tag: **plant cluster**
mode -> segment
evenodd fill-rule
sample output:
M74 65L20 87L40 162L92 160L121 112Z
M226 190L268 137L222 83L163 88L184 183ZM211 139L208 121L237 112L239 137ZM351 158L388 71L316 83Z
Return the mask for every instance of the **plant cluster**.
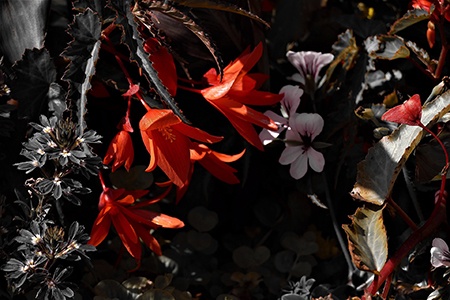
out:
M448 66L450 2L444 0L378 1L171 0L147 0L7 0L0 3L0 156L2 172L0 183L0 263L4 278L0 298L80 299L448 299L450 291L448 233L446 212L450 105Z

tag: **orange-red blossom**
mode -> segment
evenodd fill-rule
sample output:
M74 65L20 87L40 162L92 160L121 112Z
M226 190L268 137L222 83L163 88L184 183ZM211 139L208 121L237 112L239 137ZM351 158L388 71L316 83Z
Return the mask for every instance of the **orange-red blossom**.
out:
M153 109L149 108L147 112L140 121L139 125L143 142L150 155L150 162L146 171L153 171L157 166L166 174L170 181L180 188L187 184L190 176L191 161L190 158L190 151L191 139L207 143L216 143L224 138L211 135L204 131L186 124L169 109Z
M210 87L202 89L201 93L206 100L228 118L231 123L239 133L243 137L251 144L261 150L263 150L263 146L255 129L252 124L265 128L269 130L275 131L279 128L269 117L247 106L248 105L258 105L262 106L273 105L282 100L283 95L256 90L261 87L268 77L264 74L260 73L248 74L262 56L262 45L260 42L251 53L248 49L241 54L236 60L232 62L224 69L223 78L219 75L217 75L215 69L210 70L203 75Z
M100 211L93 225L89 244L96 246L100 244L106 237L110 230L111 224L114 226L123 244L129 253L139 262L142 252L141 241L158 255L161 255L161 249L157 240L152 236L151 231L160 227L169 228L179 228L184 226L183 222L176 218L163 214L144 209L141 210L142 204L148 205L162 199L160 197L151 201L136 204L136 198L140 198L149 192L144 190L132 191L127 191L124 189L115 189L104 186L98 206Z

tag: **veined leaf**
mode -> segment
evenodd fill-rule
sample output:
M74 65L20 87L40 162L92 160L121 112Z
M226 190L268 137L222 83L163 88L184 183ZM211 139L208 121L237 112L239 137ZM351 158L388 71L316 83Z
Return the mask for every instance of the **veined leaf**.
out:
M209 35L204 32L203 28L196 23L190 16L175 7L169 5L163 1L152 1L143 7L139 6L139 2L134 6L133 13L136 18L141 21L143 25L147 27L151 33L154 29L153 26L152 16L148 11L158 11L182 24L187 29L193 33L205 46L209 51L214 59L219 70L219 74L223 74L223 63L220 54L219 54L216 46L209 36Z
M127 10L125 13L126 18L128 22L128 25L132 35L132 40L128 44L129 47L132 47L131 52L135 54L132 58L141 66L149 78L150 83L152 84L158 94L164 102L182 121L186 123L190 123L182 113L178 107L174 99L170 94L168 90L162 82L159 77L157 72L148 58L148 54L144 51L142 38L140 36L137 28L138 24L134 21L134 17L131 11Z
M410 51L405 45L404 40L397 36L379 35L377 36L368 38L365 42L365 46L370 57L376 59L381 59L392 60L400 58L406 58L410 56Z
M88 8L82 13L76 15L74 21L69 28L69 32L73 38L69 45L64 51L62 55L70 59L71 61L68 68L65 73L63 78L68 81L72 88L72 97L77 100L77 110L78 124L81 134L86 127L84 118L86 111L87 98L86 96L91 87L90 81L95 72L95 64L98 59L99 50L100 50L101 23L99 15Z
M256 15L231 3L219 0L174 0L175 3L188 7L195 8L199 8L219 10L237 14L245 16L255 20L263 24L268 27L271 27L268 23ZM153 0L140 0L139 3L146 3L153 2Z
M404 16L394 22L391 27L389 33L391 35L395 34L400 31L414 24L423 20L429 19L431 13L429 13L425 10L421 9L415 9L407 11L407 12Z
M48 95L50 86L56 79L56 69L48 51L45 48L41 49L26 50L22 59L16 63L13 67L16 77L11 88L11 97L19 101L18 114L19 118L28 118L35 119L40 114L42 106Z
M359 48L356 43L356 40L353 34L352 30L348 29L346 31L338 36L338 40L332 47L335 57L329 66L326 72L326 76L328 81L337 66L340 65L348 72L354 65L359 53Z
M11 64L20 59L26 49L41 48L44 42L46 21L51 0L2 0L0 3L0 50Z
M384 204L385 200L390 194L397 177L408 157L416 147L420 141L422 136L422 130L419 126L400 125L391 135L383 137L375 146L370 149L364 161L359 163L357 169L357 180L351 193L352 197L356 199L380 205ZM450 110L450 92L446 92L427 104L423 108L421 122L428 127L432 126L446 113Z
M352 223L349 225L344 225L342 226L347 235L349 245L349 249L353 262L358 269L371 272L377 274L381 271L387 259L388 250L387 241L387 236L384 224L383 223L382 208L375 210L363 207L357 209L354 215L350 216Z

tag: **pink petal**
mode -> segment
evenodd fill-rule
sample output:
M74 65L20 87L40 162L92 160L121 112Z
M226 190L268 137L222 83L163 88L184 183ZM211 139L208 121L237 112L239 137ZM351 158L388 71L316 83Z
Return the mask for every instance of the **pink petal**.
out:
M264 146L270 143L279 136L279 135L282 131L286 129L287 125L287 120L284 118L271 111L267 111L263 114L265 115L272 119L278 127L278 130L274 131L272 130L264 129L260 132L259 137Z
M444 240L440 238L435 238L432 242L432 247L436 247L442 250L447 252L449 251L449 247L448 246Z
M289 123L293 130L297 131L300 135L305 136L310 136L312 141L322 130L324 125L324 121L322 117L318 114L312 113L302 113L294 116L296 117L290 119Z
M333 55L328 53L324 54L320 52L308 51L304 51L298 52L288 51L287 56L288 59L295 68L299 71L300 75L300 79L302 79L302 83L304 84L306 76L308 75L312 75L317 84L319 77L319 73L323 66L327 65L334 59Z
M295 161L291 164L290 171L290 175L295 179L299 179L303 177L306 173L308 168L308 155L307 155L301 150L303 152L299 152L300 154Z
M282 87L279 93L281 94L284 93L284 97L282 101L281 102L281 111L282 115L286 118L295 114L298 107L300 103L300 98L303 94L303 90L301 89L297 86L289 85L285 85L287 86Z
M325 160L323 154L314 149L310 147L307 151L306 153L308 157L309 164L312 169L317 172L321 172L323 169L325 164Z
M283 151L279 159L279 163L283 165L287 165L292 163L303 153L303 149L302 146L287 146Z

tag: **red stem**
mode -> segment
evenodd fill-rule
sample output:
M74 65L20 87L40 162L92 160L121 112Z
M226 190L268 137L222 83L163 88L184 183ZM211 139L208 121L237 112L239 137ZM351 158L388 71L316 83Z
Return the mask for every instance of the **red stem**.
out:
M434 77L437 79L440 78L443 68L445 64L449 45L448 45L445 33L444 27L445 15L444 15L449 6L447 4L445 8L443 7L445 6L441 5L441 14L439 18L437 23L438 23L440 37L441 39L441 51L437 67L434 73Z
M411 249L424 239L435 233L439 226L443 224L446 220L446 194L445 190L446 182L446 177L449 165L449 156L446 148L437 135L421 123L419 121L418 125L433 136L441 146L445 156L446 165L444 167L441 173L441 184L437 201L431 215L424 225L410 235L409 237L386 263L380 272L379 276L376 276L374 280L366 291L366 295L374 295L388 278L399 264L404 257L409 253Z

